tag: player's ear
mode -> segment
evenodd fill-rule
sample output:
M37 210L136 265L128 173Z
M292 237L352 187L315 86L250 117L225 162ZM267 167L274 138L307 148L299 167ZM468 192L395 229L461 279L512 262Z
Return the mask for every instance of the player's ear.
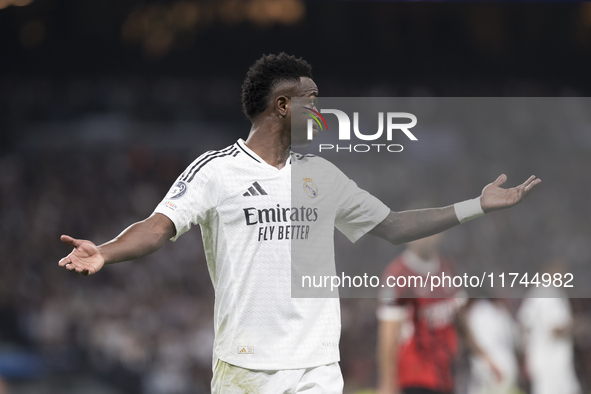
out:
M281 95L276 98L276 109L282 118L283 117L287 116L287 115L289 111L290 101L288 97Z

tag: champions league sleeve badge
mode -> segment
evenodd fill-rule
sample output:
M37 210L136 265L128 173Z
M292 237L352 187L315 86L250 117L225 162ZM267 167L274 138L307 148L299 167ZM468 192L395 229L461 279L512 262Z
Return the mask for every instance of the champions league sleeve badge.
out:
M303 188L305 192L309 197L313 198L317 197L318 193L318 189L311 178L305 177L307 178L303 178L304 184L303 183Z
M178 199L185 195L186 191L187 191L188 187L186 183L182 181L179 181L173 186L167 195L166 199Z

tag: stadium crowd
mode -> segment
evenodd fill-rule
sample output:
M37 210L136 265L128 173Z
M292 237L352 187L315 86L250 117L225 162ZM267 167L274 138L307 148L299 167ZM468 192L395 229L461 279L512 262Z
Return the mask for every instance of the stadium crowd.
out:
M100 243L112 238L128 225L149 215L174 181L194 157L209 148L222 147L247 133L240 117L235 83L166 78L155 80L68 80L61 83L42 80L2 81L4 105L9 111L2 133L3 148L0 158L0 255L0 374L10 381L39 378L45 374L93 374L125 392L160 394L208 393L213 335L213 292L198 231L193 231L144 260L111 265L93 277L76 276L58 268L57 260L67 252L58 237L63 233ZM536 135L536 149L521 151L517 160L512 149L533 135L503 135L503 141L460 133L456 137L466 142L450 149L459 155L402 157L392 172L393 183L406 187L388 188L378 181L373 186L354 165L342 169L388 203L395 200L401 209L419 195L437 195L442 205L471 196L468 190L450 190L445 174L455 172L459 183L479 188L489 180L481 176L499 170L490 152L496 151L514 167L527 162L546 183L544 192L512 214L502 213L455 230L448 251L459 261L480 261L482 267L541 261L560 254L576 268L591 261L591 250L585 236L591 233L587 197L591 192L591 184L578 169L590 167L591 140L582 133L591 127L591 123L567 126L561 137L578 139L574 147L567 145L555 134ZM342 301L342 368L348 391L375 386L375 299L347 299ZM583 385L589 390L591 371L591 339L584 335L575 338L577 368ZM227 115L229 105L234 113L213 129L183 133L184 138L174 142L166 129L187 128ZM591 303L586 299L572 299L574 316L591 316ZM141 138L141 127L147 120L159 125L156 139ZM396 91L376 86L358 94L391 95ZM17 354L28 357L21 364L8 368L3 361ZM558 150L562 162L546 160L549 149ZM340 259L345 267L358 263L356 254ZM464 164L472 160L484 163L479 171ZM84 127L86 135L73 137L77 126ZM216 90L216 95L195 94L203 89ZM512 312L517 312L519 300L510 300ZM204 101L198 97L216 97L216 101ZM119 135L114 130L137 130ZM234 133L219 134L230 126ZM391 248L391 258L401 249ZM345 248L342 238L336 246Z

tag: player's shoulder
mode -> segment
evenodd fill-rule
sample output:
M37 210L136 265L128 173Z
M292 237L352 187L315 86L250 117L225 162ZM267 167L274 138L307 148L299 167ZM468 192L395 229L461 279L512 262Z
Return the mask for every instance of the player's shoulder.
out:
M399 255L387 265L384 271L384 275L395 275L393 274L400 275L409 274L411 273L407 266L404 262L401 255Z
M291 158L293 163L297 162L298 163L306 163L317 162L321 158L315 155L311 154L304 154L296 152L291 151L290 154L291 154Z
M210 150L200 155L190 164L182 175L182 181L190 182L197 176L202 176L206 174L212 174L229 164L235 163L242 152L239 148L238 144L235 143L219 150Z
M312 154L303 154L292 152L292 164L308 166L314 166L327 172L336 173L342 173L338 167L328 160L319 156Z
M196 158L193 163L199 162L204 160L214 162L212 161L220 162L224 160L214 160L217 159L228 159L237 156L241 151L237 142L230 145L218 150L211 150L207 151Z

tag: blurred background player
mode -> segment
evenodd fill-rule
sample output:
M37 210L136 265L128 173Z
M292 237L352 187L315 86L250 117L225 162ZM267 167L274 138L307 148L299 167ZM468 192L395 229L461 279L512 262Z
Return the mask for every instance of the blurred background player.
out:
M478 355L473 355L470 359L470 370L467 394L513 394L517 388L519 369L519 361L517 355L519 344L519 330L516 322L506 305L503 299L492 299L484 298L472 300L469 304L466 313L466 322L473 336L475 341L490 358L500 371L500 375L491 369L489 362Z
M552 285L548 287L534 287L529 291L520 308L518 316L523 333L526 368L526 372L530 380L532 394L578 394L582 392L575 372L573 342L574 322L570 304L567 293L562 288ZM565 274L567 265L562 261L552 261L546 265L546 272L554 277L554 274Z
M378 360L378 388L380 394L441 394L454 392L454 379L452 368L458 353L458 331L462 334L470 350L481 357L498 377L499 373L498 369L484 351L474 341L469 328L465 323L463 308L467 300L464 290L453 287L440 287L431 292L429 288L412 287L408 286L384 287L377 312L378 324L377 356ZM403 253L391 262L384 271L382 283L386 283L388 277L398 278L403 277L445 274L452 275L453 267L450 260L440 255L439 250L443 235L438 234L433 236L411 242ZM460 329L456 330L456 321Z

